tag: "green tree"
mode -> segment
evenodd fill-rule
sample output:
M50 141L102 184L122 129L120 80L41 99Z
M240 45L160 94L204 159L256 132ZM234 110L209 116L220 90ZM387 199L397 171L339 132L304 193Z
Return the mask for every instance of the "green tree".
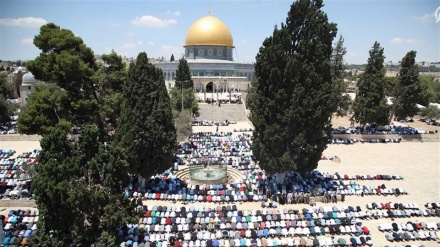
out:
M440 109L436 106L432 105L429 105L421 110L421 116L432 119L439 119L440 117Z
M344 46L344 39L341 35L338 41L335 46L333 50L331 61L333 66L334 86L335 93L336 97L336 116L343 116L347 115L351 105L352 101L350 97L347 93L347 89L348 85L344 80L344 72L345 68L344 61L344 56L346 53L346 49Z
M252 149L255 158L259 165L269 173L273 173L294 170L305 172L316 168L322 152L327 146L331 124L331 116L335 109L335 95L333 87L332 65L331 61L332 49L332 43L337 31L336 24L328 22L327 16L321 9L323 5L322 1L299 0L292 4L285 24L281 24L280 30L276 26L271 37L265 39L256 57L255 70L255 76L248 98L248 103L251 113L251 120L255 128Z
M10 121L11 121L11 109L9 106L9 105L3 96L0 95L0 124L4 124Z
M423 103L423 95L426 90L423 85L419 78L419 70L418 66L415 61L416 55L416 51L409 51L402 60L401 67L394 90L393 111L396 118L404 119L408 117L412 117L417 114L419 110L417 104Z
M179 88L176 86L172 88L171 87L170 93L171 103L172 109L178 111L178 112L182 111L182 104L183 102L183 110L189 110L192 112L196 112L198 111L198 105L195 111L193 109L193 102L197 102L195 100L195 96L194 89L190 88ZM182 97L183 97L183 101L182 102Z
M440 80L436 79L432 77L424 76L420 76L420 79L425 88L427 88L427 93L426 91L425 97L426 97L424 101L426 103L422 105L428 105L428 103L440 103Z
M12 91L12 89L7 83L6 79L6 75L2 74L0 76L0 95L2 95L4 99L8 99Z
M43 85L37 86L35 91L29 97L27 104L22 110L18 119L18 132L22 134L34 134L45 135L51 132L56 126L65 126L66 131L70 130L71 126L70 122L67 121L69 112L67 111L68 97L66 92L53 84Z
M385 84L384 89L386 97L387 96L393 96L394 94L394 89L397 83L397 77L385 77Z
M35 46L41 50L40 55L34 60L28 62L27 67L34 75L36 79L57 85L66 92L68 104L64 105L65 110L69 113L65 115L65 120L76 126L81 126L92 123L96 124L102 132L104 127L99 114L99 102L96 91L96 83L92 79L97 68L92 50L85 45L80 37L76 37L71 30L63 29L50 22L40 28L40 33L34 39Z
M174 55L172 54L170 58L170 62L176 61L175 60Z
M11 119L12 111L13 109L11 103L9 103L5 100L9 98L9 94L10 94L12 90L11 89L8 85L6 81L6 75L1 74L0 77L0 124L8 123Z
M193 89L194 88L194 84L192 79L190 69L187 60L182 57L179 61L178 69L176 71L175 87L182 88L182 82L183 84L183 88L189 88Z
M197 112L198 112L198 104L195 98L194 84L192 80L191 73L186 59L182 58L179 61L178 69L176 71L176 77L175 86L170 90L171 106L173 110L173 114L174 122L176 127L177 135L177 139L180 141L184 141L188 137L192 130L191 123L191 116Z
M356 98L353 105L354 119L358 121L362 124L371 123L375 122L382 125L389 124L389 107L386 100L384 91L385 83L385 76L384 61L385 57L383 53L383 49L378 42L375 42L372 48L369 52L370 56L364 73L360 77L358 84L358 90L356 94Z
M179 111L173 111L174 118L174 122L176 127L176 132L178 142L182 141L186 141L188 140L188 136L192 133L191 118L191 111L189 110Z
M147 54L143 52L137 55L136 64L130 64L127 81L124 85L123 90L123 102L116 132L115 141L120 147L125 149L129 158L130 172L134 174L140 174L145 178L163 171L168 168L171 163L173 151L176 146L176 131L174 125L169 96L166 89L161 69L156 68L155 66L148 62Z
M113 146L98 142L99 130L93 126L87 126L83 130L77 142L72 143L66 139L66 134L64 130L56 129L44 136L40 143L42 148L36 168L37 173L32 183L33 190L41 219L38 223L37 235L32 239L34 246L69 246L74 243L78 246L88 246L97 242L101 235L106 236L106 241L113 240L110 246L116 246L117 228L134 220L134 205L123 193L125 187L129 180L127 171L128 167L124 151Z
M99 82L98 96L100 108L101 121L106 123L107 130L113 129L117 127L117 119L119 118L122 101L122 91L123 85L127 77L127 71L121 57L114 52L110 54L103 54L100 58L104 61L104 65L100 66L93 80Z

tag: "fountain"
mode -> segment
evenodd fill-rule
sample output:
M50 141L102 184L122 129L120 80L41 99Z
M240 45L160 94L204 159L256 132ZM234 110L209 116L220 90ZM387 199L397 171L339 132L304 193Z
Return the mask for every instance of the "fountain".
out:
M212 166L209 162L206 166L204 165L195 165L197 164L190 165L189 170L190 170L189 174L190 180L192 184L216 184L227 183L227 166L225 165L216 165Z

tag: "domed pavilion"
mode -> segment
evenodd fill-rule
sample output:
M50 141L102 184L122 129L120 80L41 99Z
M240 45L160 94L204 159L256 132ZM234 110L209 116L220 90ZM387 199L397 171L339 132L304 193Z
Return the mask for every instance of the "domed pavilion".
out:
M185 52L184 56L189 65L196 91L200 93L204 93L204 100L206 100L206 93L216 93L218 99L218 93L228 92L231 93L240 91L242 94L246 92L249 84L252 81L254 73L254 63L240 63L234 60L233 54L235 49L231 32L227 25L218 18L210 14L209 15L200 18L193 23L187 31L184 44ZM165 82L168 90L174 87L177 67L178 67L178 58L173 62L155 62L156 66L162 69Z
M27 102L31 93L34 92L37 85L44 84L44 82L37 80L31 72L26 70L27 71L23 76L22 80L22 84L20 86L20 91L19 89L21 101L22 106L26 105Z

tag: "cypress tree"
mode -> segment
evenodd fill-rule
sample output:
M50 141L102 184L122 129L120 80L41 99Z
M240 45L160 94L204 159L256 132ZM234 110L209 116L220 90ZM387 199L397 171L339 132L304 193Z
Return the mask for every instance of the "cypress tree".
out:
M57 128L45 136L41 141L42 150L39 157L39 162L36 166L37 173L33 181L32 185L41 220L37 222L38 226L37 234L32 240L34 246L70 246L73 242L78 246L88 246L97 242L101 235L110 236L115 246L118 235L117 228L134 221L134 205L124 196L123 191L128 182L127 164L124 152L115 147L98 142L99 130L93 126L87 126L82 131L77 142L72 143L66 139L66 132Z
M252 83L248 99L248 105L251 111L251 120L255 128L252 150L255 158L261 167L269 173L274 173L295 170L302 172L310 171L316 168L322 152L327 146L331 124L331 115L335 110L335 91L333 85L331 57L332 53L332 43L337 31L336 24L328 22L327 16L321 9L323 5L322 0L299 0L292 4L285 24L281 23L281 28L274 27L273 36L266 38L256 57L255 72L255 79Z
M371 123L375 122L376 123L382 125L388 124L389 108L386 101L385 94L385 75L384 60L385 58L383 49L378 42L375 42L370 52L370 56L364 73L360 77L358 84L358 88L353 106L354 118L362 124Z
M178 70L177 68L176 74L175 87L181 88L181 83L183 83L183 88L189 88L193 89L194 88L194 84L192 79L190 69L187 60L182 57L179 61Z
M175 86L171 89L170 93L172 109L180 112L182 109L182 95L183 97L183 110L188 109L194 112L198 110L198 106L194 109L195 96L194 89L194 85L191 74L189 66L186 59L182 58L179 61L178 69L176 71L176 75Z
M402 60L401 64L401 68L399 74L397 78L397 82L394 88L394 94L393 107L394 113L396 118L404 119L407 117L412 117L417 114L419 110L416 103L422 103L423 99L423 94L426 90L423 86L419 78L419 66L415 63L416 51L409 51Z
M146 52L142 52L137 57L135 64L130 64L127 81L124 85L123 90L123 102L116 132L115 140L118 145L125 150L129 159L130 171L133 174L139 174L144 177L148 177L169 168L172 158L173 151L176 145L176 131L174 125L169 96L166 89L162 74L162 70L149 63Z
M334 88L336 96L336 116L345 116L349 110L351 104L351 100L350 95L346 94L347 90L347 83L344 82L343 75L346 66L344 64L344 55L346 54L346 50L344 46L344 37L340 36L338 41L335 46L333 50L332 58L331 59L333 67L333 76L335 81L334 84Z

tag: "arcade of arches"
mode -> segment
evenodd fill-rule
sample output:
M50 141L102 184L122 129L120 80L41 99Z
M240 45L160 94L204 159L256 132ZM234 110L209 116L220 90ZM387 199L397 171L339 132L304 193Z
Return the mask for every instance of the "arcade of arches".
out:
M204 100L206 100L206 93L216 93L218 98L218 93L229 93L229 99L232 92L241 92L243 96L247 92L248 88L248 82L246 77L210 77L202 76L204 77L193 76L192 79L194 83L194 89L200 93L204 93Z

